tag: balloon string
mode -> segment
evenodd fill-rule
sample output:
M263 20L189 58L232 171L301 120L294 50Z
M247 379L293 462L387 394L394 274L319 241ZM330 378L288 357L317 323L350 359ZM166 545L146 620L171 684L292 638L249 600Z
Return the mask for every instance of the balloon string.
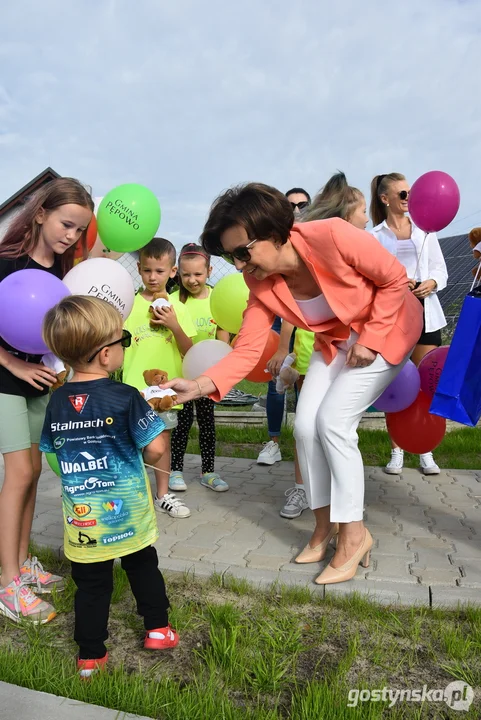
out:
M417 275L419 268L421 256L423 251L424 247L428 234L426 231L425 234L422 246L417 258L417 264L415 269L414 278L413 278L417 283Z
M144 461L144 464L145 466L153 469L164 473L169 475L170 477L170 472L149 464Z

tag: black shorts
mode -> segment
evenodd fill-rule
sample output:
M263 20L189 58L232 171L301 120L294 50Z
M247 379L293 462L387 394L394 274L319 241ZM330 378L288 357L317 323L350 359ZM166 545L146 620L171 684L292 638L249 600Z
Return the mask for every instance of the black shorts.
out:
M424 307L424 299L420 299L418 298L421 303L423 307L423 327L421 335L416 345L421 345L441 347L442 343L441 329L434 331L430 332L426 332L425 322Z

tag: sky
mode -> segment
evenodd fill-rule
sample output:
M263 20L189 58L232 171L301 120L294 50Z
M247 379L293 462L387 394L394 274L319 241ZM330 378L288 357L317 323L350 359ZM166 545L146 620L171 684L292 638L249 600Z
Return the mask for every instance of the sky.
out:
M136 182L146 185L159 197L162 210L161 232L178 246L198 238L212 200L227 187L245 181L262 181L283 190L302 185L313 195L338 168L346 172L349 182L367 193L374 174L402 171L411 183L428 170L443 170L457 179L462 202L457 218L444 234L462 233L481 223L481 80L481 0L406 0L402 2L345 0L335 3L330 0L243 0L234 4L219 0L134 0L24 0L3 5L0 41L0 203L48 166L92 186L94 196L101 196L118 184Z

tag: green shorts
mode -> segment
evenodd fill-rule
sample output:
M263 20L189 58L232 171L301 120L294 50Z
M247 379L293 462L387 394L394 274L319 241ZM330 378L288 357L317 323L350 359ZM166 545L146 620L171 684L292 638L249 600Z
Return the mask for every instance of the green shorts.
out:
M162 420L165 424L165 430L172 430L176 428L178 424L178 410L170 410L166 411L157 413Z
M25 398L20 396L5 394L0 394L0 450L1 454L27 449L33 444L39 444L49 397L49 395L33 398Z

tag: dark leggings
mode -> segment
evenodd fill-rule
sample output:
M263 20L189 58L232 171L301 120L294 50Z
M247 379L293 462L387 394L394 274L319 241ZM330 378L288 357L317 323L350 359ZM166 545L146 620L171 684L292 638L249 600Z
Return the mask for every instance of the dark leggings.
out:
M194 402L199 430L199 440L203 474L214 472L214 467L216 444L214 409L214 402L209 398L203 397L196 400L185 403L183 408L178 414L178 426L172 431L171 442L171 470L182 472L189 434L194 420Z
M108 637L108 622L113 583L113 559L101 562L85 563L72 562L72 577L77 587L75 598L75 627L74 638L79 647L79 659L96 659L104 657L106 652L105 641ZM152 545L139 551L121 558L122 568L126 571L133 594L136 600L138 613L143 616L145 630L167 627L169 602L166 594L164 580L158 566L157 552Z

